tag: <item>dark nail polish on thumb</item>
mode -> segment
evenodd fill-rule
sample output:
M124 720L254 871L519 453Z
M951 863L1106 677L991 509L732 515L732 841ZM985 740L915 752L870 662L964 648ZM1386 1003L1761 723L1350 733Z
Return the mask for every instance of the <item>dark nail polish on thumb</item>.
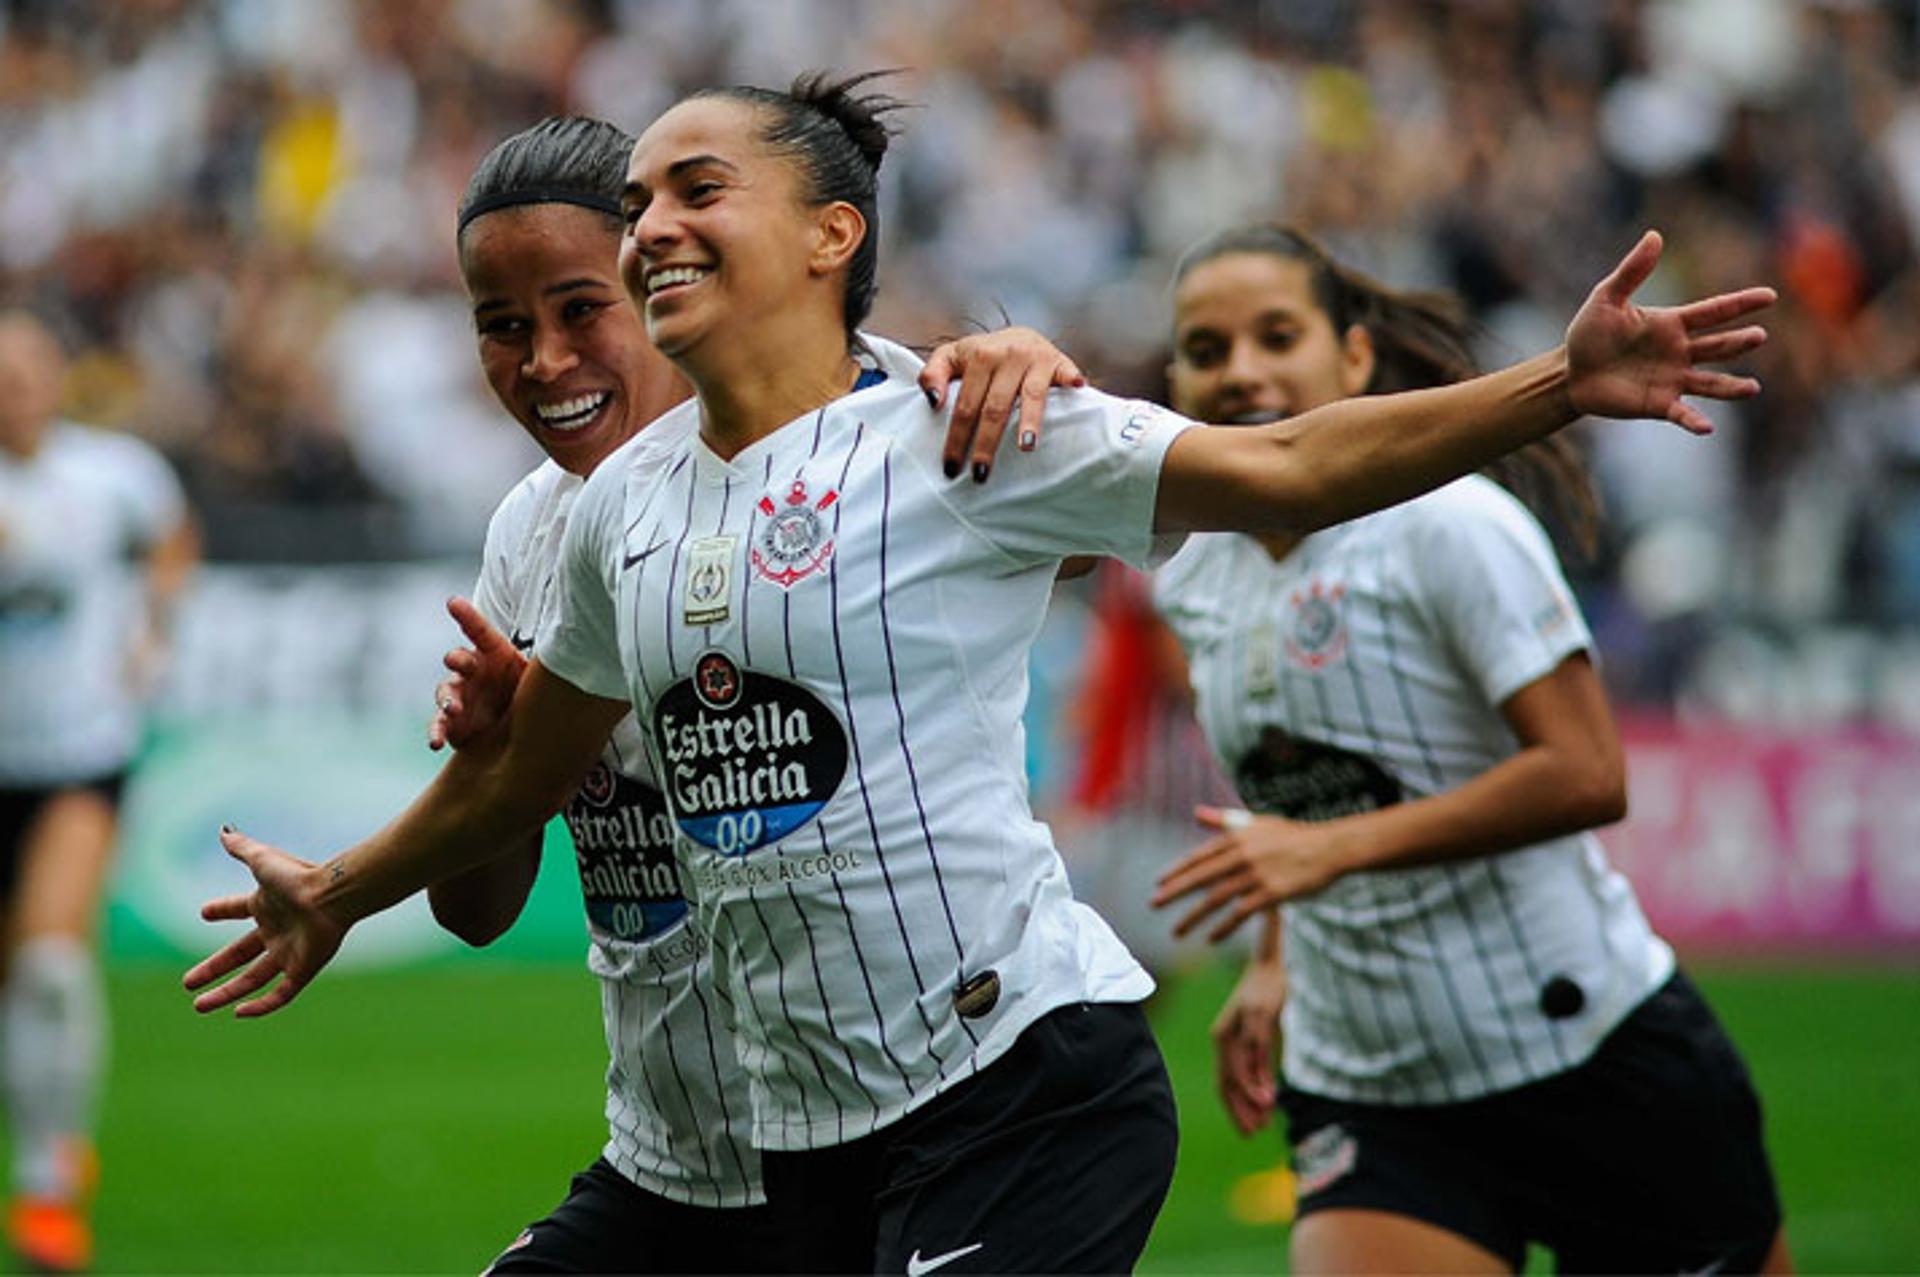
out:
M922 387L923 393L931 409L937 409L939 405L938 397L935 392L931 387Z
M235 826L230 823L223 823L220 828L221 834L232 834L237 833Z

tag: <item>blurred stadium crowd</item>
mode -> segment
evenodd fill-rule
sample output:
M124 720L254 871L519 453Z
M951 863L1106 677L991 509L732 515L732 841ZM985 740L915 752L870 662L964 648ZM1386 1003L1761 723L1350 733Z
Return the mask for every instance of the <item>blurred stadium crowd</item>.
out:
M1612 519L1607 548L1582 581L1616 689L1633 698L1792 721L1874 714L1920 726L1920 79L1920 4L1913 0L399 0L0 0L0 299L31 304L56 320L75 355L70 414L143 434L180 466L218 559L339 561L472 553L495 500L536 456L484 395L452 251L453 209L471 167L495 140L548 112L584 111L636 130L684 90L717 81L783 83L803 67L905 67L894 91L921 105L887 168L879 331L921 341L1006 317L1050 332L1111 390L1158 393L1171 261L1198 236L1233 222L1285 215L1392 282L1460 290L1486 322L1491 362L1549 345L1585 290L1646 224L1670 235L1656 297L1774 280L1786 296L1756 368L1767 394L1722 416L1724 437L1710 446L1646 425L1591 436Z

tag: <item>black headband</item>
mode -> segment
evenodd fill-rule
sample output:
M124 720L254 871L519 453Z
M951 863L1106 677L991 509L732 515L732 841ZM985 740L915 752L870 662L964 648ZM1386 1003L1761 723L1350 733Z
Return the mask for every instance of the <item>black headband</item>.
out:
M553 203L566 203L602 212L617 217L621 212L619 201L597 192L563 188L534 187L498 192L477 199L460 211L456 235L460 233L476 218L489 212L513 206Z

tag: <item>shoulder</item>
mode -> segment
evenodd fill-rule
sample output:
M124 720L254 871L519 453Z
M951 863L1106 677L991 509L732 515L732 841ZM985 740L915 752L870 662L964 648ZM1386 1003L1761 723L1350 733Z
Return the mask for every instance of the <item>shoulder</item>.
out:
M577 517L601 518L624 509L627 494L637 485L671 471L677 462L685 458L698 428L699 412L697 401L689 400L666 412L601 461L586 481L576 505Z
M1487 526L1514 530L1539 527L1538 522L1524 504L1496 482L1481 475L1469 475L1384 513L1411 530L1440 531Z
M1156 606L1164 610L1175 607L1192 598L1196 590L1205 589L1204 583L1228 563L1232 555L1234 533L1195 533L1188 536L1179 550L1151 574L1153 596Z
M489 523L488 542L505 547L526 540L543 521L563 494L580 486L580 479L549 459L525 476L509 491L496 508Z
M48 432L47 445L50 454L70 463L78 463L94 468L95 473L144 473L157 468L170 473L170 468L156 448L135 436L119 431L61 421L54 424Z

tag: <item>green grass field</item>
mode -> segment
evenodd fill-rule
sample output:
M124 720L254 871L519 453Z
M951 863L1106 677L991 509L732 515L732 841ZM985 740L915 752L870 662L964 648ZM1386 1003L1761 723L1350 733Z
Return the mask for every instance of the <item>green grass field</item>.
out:
M594 989L582 970L555 965L462 961L399 973L330 976L288 1012L259 1023L194 1017L170 967L120 967L111 976L116 1044L102 1130L104 1177L98 1212L101 1271L122 1273L475 1272L528 1220L545 1212L599 1147L602 1054ZM1747 1054L1769 1107L1771 1137L1801 1268L1812 1273L1920 1271L1920 1209L1912 1175L1920 1166L1920 972L1912 969L1732 968L1706 968L1700 980ZM1204 1030L1229 982L1226 972L1206 969L1170 982L1154 1009L1178 1087L1185 1135L1178 1177L1144 1267L1151 1272L1274 1272L1283 1268L1284 1228L1237 1222L1227 1203L1234 1184L1278 1160L1277 1138L1239 1141L1214 1104Z

